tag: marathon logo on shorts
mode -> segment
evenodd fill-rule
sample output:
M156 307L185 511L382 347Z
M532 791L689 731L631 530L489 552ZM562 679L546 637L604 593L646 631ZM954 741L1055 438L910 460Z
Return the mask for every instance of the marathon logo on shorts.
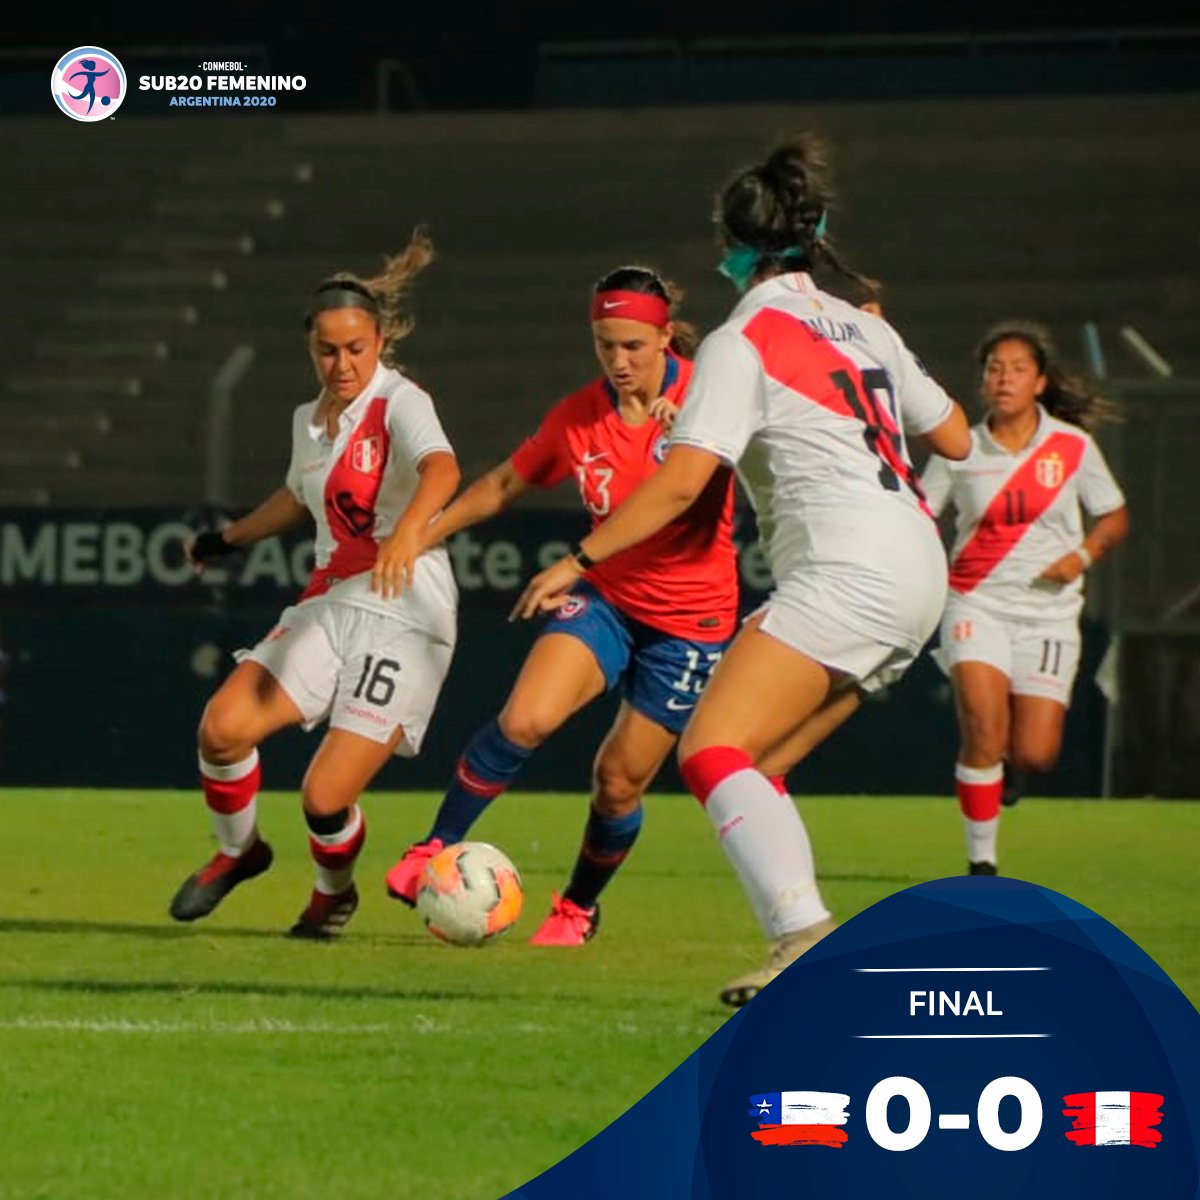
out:
M354 469L364 474L371 475L377 474L383 459L382 448L382 439L378 436L367 436L355 442L351 448L350 463Z
M952 634L955 641L960 642L970 640L973 634L973 622L966 620L955 621L952 630Z

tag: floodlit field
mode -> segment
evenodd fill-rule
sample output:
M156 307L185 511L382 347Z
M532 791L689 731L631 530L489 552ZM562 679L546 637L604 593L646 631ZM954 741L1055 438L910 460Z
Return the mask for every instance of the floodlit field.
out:
M311 876L298 802L292 796L266 795L261 823L277 854L272 872L236 891L211 919L186 928L170 922L165 909L178 882L212 850L200 797L186 793L9 791L0 793L6 851L0 876L0 1083L3 1089L0 1200L443 1200L496 1198L556 1163L617 1117L703 1042L730 1014L716 999L717 987L763 953L749 911L702 815L683 797L653 797L640 845L606 896L600 935L582 950L533 949L525 943L574 857L586 807L582 797L514 796L498 802L476 831L508 852L524 873L526 912L508 939L475 951L435 943L411 911L385 897L382 874L407 842L424 833L436 799L431 795L371 795L365 804L370 834L358 875L363 905L339 944L295 943L281 936L307 899ZM1026 801L1003 816L1002 871L1064 892L1119 925L1200 1004L1200 889L1195 886L1200 803ZM964 868L960 822L952 800L843 797L803 801L829 903L842 921L893 891Z

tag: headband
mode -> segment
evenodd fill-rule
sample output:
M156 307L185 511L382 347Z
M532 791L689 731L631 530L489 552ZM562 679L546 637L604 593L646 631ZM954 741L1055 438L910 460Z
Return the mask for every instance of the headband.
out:
M657 295L633 291L615 289L597 292L593 295L589 317L593 321L610 318L635 320L663 329L670 321L669 303Z
M311 327L314 316L319 312L351 307L363 309L378 319L379 315L379 307L374 298L364 290L343 286L318 289L310 303L305 322L307 328Z

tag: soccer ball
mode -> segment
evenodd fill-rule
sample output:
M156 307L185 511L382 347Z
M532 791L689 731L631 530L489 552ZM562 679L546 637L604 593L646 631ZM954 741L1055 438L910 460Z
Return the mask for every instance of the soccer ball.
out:
M502 936L518 919L523 905L523 886L519 872L509 858L495 846L481 842L462 842L445 847L427 863L418 881L416 907L430 932L442 940L459 946L478 946Z

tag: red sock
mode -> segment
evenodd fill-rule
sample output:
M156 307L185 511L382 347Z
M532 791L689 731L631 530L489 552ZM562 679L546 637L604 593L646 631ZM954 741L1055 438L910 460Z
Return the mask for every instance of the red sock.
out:
M981 821L991 820L999 814L1003 787L1003 764L999 763L992 767L974 768L955 763L955 790L963 815L970 820Z

